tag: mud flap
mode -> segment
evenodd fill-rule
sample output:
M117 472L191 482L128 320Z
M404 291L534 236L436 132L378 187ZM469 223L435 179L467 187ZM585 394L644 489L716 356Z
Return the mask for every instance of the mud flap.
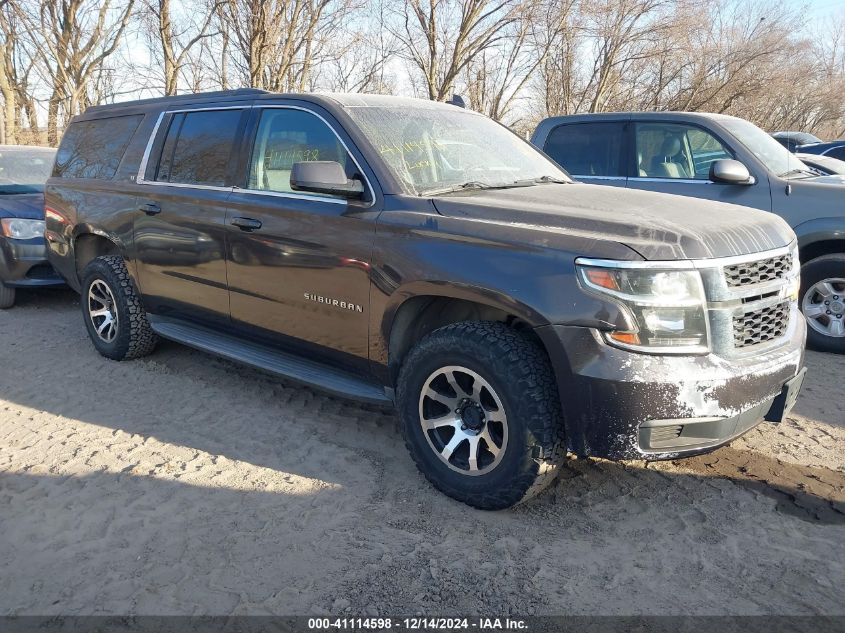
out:
M793 378L788 381L783 387L781 392L774 400L769 410L764 417L764 420L776 424L778 424L784 420L796 402L806 374L806 366Z

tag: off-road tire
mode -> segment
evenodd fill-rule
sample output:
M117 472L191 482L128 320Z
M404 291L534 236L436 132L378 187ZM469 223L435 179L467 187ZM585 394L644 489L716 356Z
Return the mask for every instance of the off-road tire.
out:
M440 328L426 336L412 349L403 363L397 382L397 401L406 445L417 466L430 483L450 497L480 509L495 510L507 508L531 498L552 482L566 454L562 411L552 368L544 351L537 343L518 331L496 322L461 322ZM487 473L472 476L451 470L430 446L420 422L420 395L428 377L441 368L454 365L462 366L475 372L494 387L507 414L508 440L502 460Z
M6 286L0 281L0 309L7 309L12 307L15 303L16 289Z
M801 266L801 286L799 294L799 305L803 304L804 298L809 289L822 280L836 278L845 278L845 254L832 254L813 259ZM807 328L807 346L814 350L833 353L845 354L845 337L837 337L827 336L815 330L808 321Z
M82 274L82 290L80 302L85 326L96 349L101 355L114 360L128 360L142 357L151 353L159 340L150 327L143 305L122 256L117 255L97 257L87 265ZM88 312L88 294L91 284L97 280L104 282L109 288L115 300L115 307L118 318L117 332L113 341L107 343L98 336Z

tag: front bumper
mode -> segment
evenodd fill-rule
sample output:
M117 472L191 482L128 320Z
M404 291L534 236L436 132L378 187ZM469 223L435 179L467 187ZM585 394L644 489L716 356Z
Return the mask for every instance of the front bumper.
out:
M803 318L792 319L782 345L758 355L727 359L713 354L694 356L650 355L626 351L607 345L594 329L571 326L547 326L536 329L547 349L555 371L564 414L568 449L576 454L614 459L673 459L711 451L751 429L782 404L778 401L787 382L799 375L803 367L806 326Z
M64 280L59 276L48 262L46 244L44 238L37 238L29 240L14 240L0 235L0 282L9 287L41 287L60 286L64 285Z

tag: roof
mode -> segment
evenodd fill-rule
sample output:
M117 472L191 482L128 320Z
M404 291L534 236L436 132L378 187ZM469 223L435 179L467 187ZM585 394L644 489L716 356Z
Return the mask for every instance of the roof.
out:
M274 94L261 89L249 88L240 88L233 90L217 91L198 93L193 93L119 102L94 106L90 106L84 113L95 113L121 107L152 105L167 103L186 103L211 100L241 99L263 95Z
M389 107L398 108L409 107L436 110L444 110L453 111L457 106L447 103L426 99L388 95L355 93L316 93L312 96L329 98L344 107Z
M234 90L195 93L128 101L89 107L83 115L95 114L121 108L130 108L148 106L179 104L187 105L211 101L243 100L251 98L262 99L281 98L296 99L318 103L330 102L343 108L360 107L368 107L421 108L433 110L453 110L456 106L450 104L423 99L386 95L351 93L276 93L254 88L243 88Z

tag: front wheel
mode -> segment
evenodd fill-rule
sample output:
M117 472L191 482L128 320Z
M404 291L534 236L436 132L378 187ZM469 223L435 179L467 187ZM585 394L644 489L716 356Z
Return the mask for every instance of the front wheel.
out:
M427 479L445 494L477 508L491 510L506 508L532 497L552 481L565 453L562 414L553 372L545 353L537 344L520 333L499 323L485 322L463 322L444 327L425 337L409 354L403 365L398 381L397 398L406 444L416 464Z
M83 271L82 280L81 307L86 328L93 343L100 354L114 360L126 360L141 357L152 352L157 342L157 337L150 327L138 293L121 256L102 256L93 260Z
M801 309L807 319L808 327L807 343L809 347L816 350L837 353L845 353L845 254L833 254L814 259L801 266Z

